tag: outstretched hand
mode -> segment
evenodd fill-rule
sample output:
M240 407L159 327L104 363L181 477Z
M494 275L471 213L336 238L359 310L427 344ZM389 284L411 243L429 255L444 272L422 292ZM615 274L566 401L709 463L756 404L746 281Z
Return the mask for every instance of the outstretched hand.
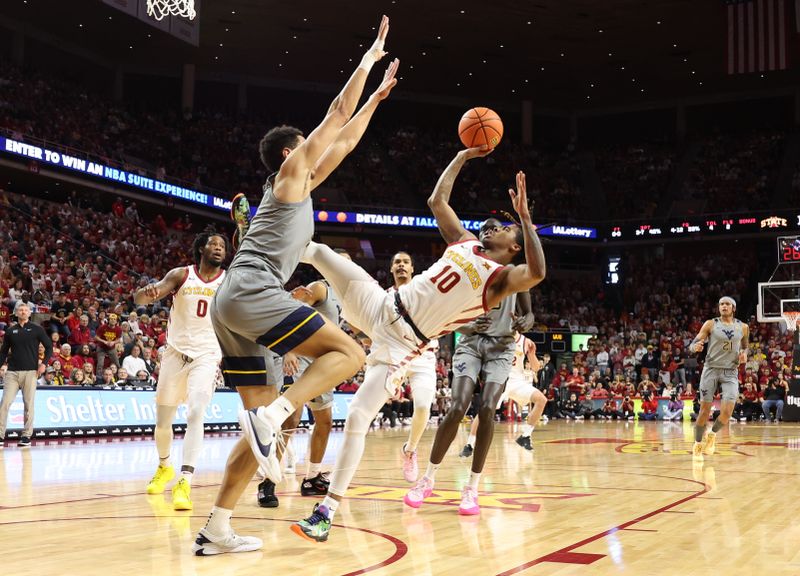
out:
M467 160L469 160L478 157L483 157L487 156L493 152L494 148L490 148L489 146L484 144L484 145L468 148L460 151L459 154L463 156Z
M523 171L519 171L516 176L516 192L513 188L509 189L509 193L514 210L519 215L521 220L530 220L530 213L528 203L526 187L526 177Z
M399 66L399 59L395 58L390 64L385 72L382 82L375 92L375 95L380 101L388 97L392 89L397 83L396 73L397 73Z
M385 43L389 30L389 17L383 14L379 27L377 37L368 51L369 54L373 57L376 62L382 59L387 53L384 49Z

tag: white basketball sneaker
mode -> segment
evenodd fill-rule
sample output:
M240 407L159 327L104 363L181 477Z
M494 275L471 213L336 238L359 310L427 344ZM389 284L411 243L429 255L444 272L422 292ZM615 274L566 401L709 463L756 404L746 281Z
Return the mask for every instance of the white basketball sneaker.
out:
M239 411L239 421L243 434L266 477L277 484L282 480L282 475L280 463L277 458L277 444L281 437L273 427L271 423L259 417L256 409Z
M255 551L261 549L263 545L262 540L256 537L238 536L231 530L224 536L215 536L203 528L199 533L192 548L193 553L197 556L204 556L217 555L227 553L231 553Z

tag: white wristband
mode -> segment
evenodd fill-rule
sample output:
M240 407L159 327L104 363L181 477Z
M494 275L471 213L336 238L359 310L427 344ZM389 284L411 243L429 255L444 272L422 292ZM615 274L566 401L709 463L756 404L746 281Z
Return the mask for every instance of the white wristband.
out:
M376 61L374 57L371 52L367 52L363 56L358 68L364 70L368 73L370 72Z

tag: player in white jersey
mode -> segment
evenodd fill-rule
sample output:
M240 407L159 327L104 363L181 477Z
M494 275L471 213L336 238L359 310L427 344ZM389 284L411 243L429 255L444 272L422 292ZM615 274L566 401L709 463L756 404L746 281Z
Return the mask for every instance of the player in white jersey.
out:
M303 259L318 269L342 300L344 319L367 334L373 340L364 381L353 398L345 426L345 438L333 471L328 494L321 504L316 505L311 516L293 525L291 530L308 540L327 541L332 518L355 473L363 453L366 434L374 417L403 381L410 361L419 356L432 340L448 333L498 304L505 296L529 289L542 281L545 275L545 259L538 237L531 222L523 172L517 173L517 191L508 191L522 224L495 229L483 244L465 229L449 202L454 180L466 161L489 153L489 149L473 148L459 152L441 176L428 202L448 247L442 257L431 267L391 293L386 292L359 266L342 258L327 246L310 242Z
M536 355L536 344L521 334L517 334L515 340L516 344L512 366L506 386L505 395L522 406L529 404L534 404L530 410L520 436L516 439L516 443L527 450L532 451L531 435L542 414L547 403L545 395L533 385L533 379L542 365ZM526 373L524 365L527 358L529 369L534 373L530 378Z
M436 356L439 346L438 339L433 339L419 356L409 362L406 374L411 389L414 408L409 436L402 448L403 460L403 474L406 481L415 482L418 476L417 447L429 421L431 407L436 391ZM387 291L393 294L397 290L411 281L414 271L414 265L412 257L407 252L401 251L392 256L390 271L394 280L394 285Z
M163 356L156 393L157 417L154 435L160 463L147 489L147 494L160 494L175 474L170 462L170 456L173 433L172 425L179 405L185 402L187 424L184 437L181 476L172 489L173 507L177 510L192 510L191 481L201 449L204 429L203 415L214 393L216 376L221 358L221 351L208 313L210 304L225 274L221 267L226 257L226 241L223 236L212 232L196 235L192 250L196 264L172 269L159 281L136 290L133 301L138 305L148 305L173 293L167 336L167 346Z

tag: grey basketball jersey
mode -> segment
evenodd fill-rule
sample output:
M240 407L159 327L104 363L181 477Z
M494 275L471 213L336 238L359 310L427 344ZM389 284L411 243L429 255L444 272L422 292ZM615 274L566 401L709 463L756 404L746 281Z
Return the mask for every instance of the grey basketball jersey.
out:
M274 197L271 183L268 179L264 186L264 195L247 232L231 264L231 268L242 267L254 267L271 273L276 279L282 288L294 272L302 254L313 235L314 230L313 209L310 196L299 203L280 203Z
M743 332L743 324L740 320L735 319L733 324L727 324L722 322L720 318L713 318L714 325L709 337L705 366L712 368L731 369L737 368L739 364L738 360Z
M476 350L478 349L480 339L489 337L495 339L498 344L503 344L514 345L514 333L512 327L512 312L514 311L516 302L516 293L502 300L498 306L485 314L491 321L490 327L483 333L466 335L459 340L458 346L468 346ZM472 323L465 325L464 329L472 327Z
M337 326L339 326L341 322L341 305L335 293L328 283L323 280L322 282L326 285L327 291L327 298L312 307Z

